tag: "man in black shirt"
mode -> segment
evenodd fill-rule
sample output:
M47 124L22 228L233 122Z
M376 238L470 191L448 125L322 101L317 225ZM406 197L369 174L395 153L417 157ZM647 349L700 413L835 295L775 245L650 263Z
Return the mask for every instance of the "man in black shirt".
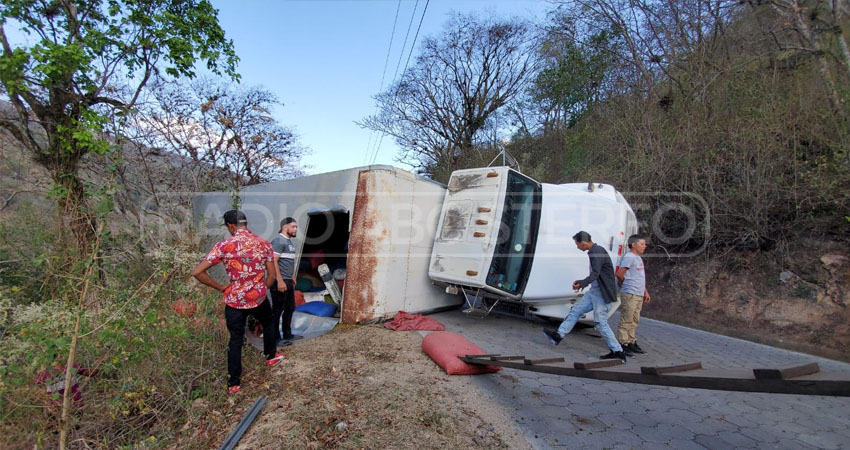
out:
M569 333L582 315L593 311L595 327L605 340L610 350L608 354L601 356L602 359L620 359L621 363L626 363L626 356L623 352L623 348L617 340L607 321L610 310L610 304L617 301L617 287L612 262L606 250L602 247L592 242L591 237L586 231L580 231L573 238L579 250L588 252L590 263L590 275L584 279L574 281L573 288L576 292L590 285L590 288L571 309L568 315L557 330L543 329L544 333L553 344L557 345L565 335Z

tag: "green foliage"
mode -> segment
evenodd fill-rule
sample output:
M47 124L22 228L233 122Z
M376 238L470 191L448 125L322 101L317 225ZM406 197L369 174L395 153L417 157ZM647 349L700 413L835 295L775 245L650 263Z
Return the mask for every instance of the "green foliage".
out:
M29 60L29 54L23 49L18 48L3 57L0 57L0 80L9 94L13 95L22 92L26 89L26 83L24 77L25 69Z
M561 182L574 181L610 183L625 192L687 193L702 199L710 212L697 218L700 226L707 227L710 215L709 245L766 250L802 234L830 235L841 239L847 236L846 214L850 207L850 156L850 109L841 101L850 85L849 63L840 54L828 55L839 38L814 27L815 39L802 44L812 51L799 51L799 36L788 27L801 25L793 21L830 22L841 15L826 14L819 18L795 15L794 11L748 3L721 11L703 0L681 5L683 14L671 14L655 3L579 2L563 5L554 15L541 49L542 65L528 94L532 112L523 111L523 129L508 147L519 160L545 161L543 181ZM645 232L651 233L652 207L637 212ZM681 245L697 249L705 242L702 236ZM675 231L680 226L674 217L668 226ZM621 14L618 9L627 7L629 14Z
M81 158L88 153L104 154L112 150L104 137L104 126L111 118L126 116L133 108L139 93L151 77L162 69L172 76L194 76L195 64L204 61L213 73L225 73L238 81L235 69L237 60L232 42L226 39L217 19L217 12L207 0L152 1L142 2L119 0L89 0L70 2L35 2L28 0L9 0L0 4L0 22L5 27L17 25L25 33L35 38L32 44L21 45L8 39L4 28L0 28L4 45L0 54L0 81L23 123L7 121L0 123L35 156L35 160L49 170L54 182L63 188L55 193L81 250L85 249L94 229L93 213L102 212L103 204L93 207L86 202L87 193L78 179L78 168Z
M111 148L108 142L102 138L103 127L107 119L93 110L87 108L83 108L78 117L72 118L69 125L57 125L56 130L57 142L58 146L57 150L65 154L72 154L76 152L87 153L106 154ZM46 149L45 152L50 153Z
M582 45L556 32L550 33L541 45L541 53L543 65L529 89L529 97L546 116L547 126L561 126L572 127L580 120L589 106L601 96L603 80L612 62L607 48L611 45L609 33L602 31L590 37L590 45Z
M9 431L0 438L0 447L24 444L29 447L46 448L55 447L55 429L61 408L61 396L48 394L46 383L55 384L66 360L76 315L80 313L81 325L76 358L80 369L76 377L83 402L72 409L72 435L88 439L98 436L99 447L108 448L161 445L170 441L178 427L186 420L190 403L200 397L217 404L223 398L210 394L223 386L223 373L210 367L221 367L222 337L212 331L218 315L214 306L221 298L184 281L195 262L195 246L185 236L180 245L165 245L119 265L137 267L138 273L155 274L140 280L108 277L107 283L96 288L98 302L79 311L73 292L60 293L55 297L40 301L23 298L23 290L0 284L0 329L3 333L3 351L0 355L0 412ZM198 311L188 319L178 316L170 307L176 299L198 304ZM113 273L130 273L125 269Z
M54 280L45 276L62 265L62 249L55 246L59 239L52 217L35 208L23 206L15 217L0 222L0 286L4 287L14 294L19 304L25 304L39 301L45 292L57 286L51 284Z

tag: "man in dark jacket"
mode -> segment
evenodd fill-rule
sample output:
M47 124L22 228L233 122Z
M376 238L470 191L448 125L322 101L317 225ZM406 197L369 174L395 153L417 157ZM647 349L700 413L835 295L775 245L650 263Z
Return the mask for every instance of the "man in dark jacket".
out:
M574 281L573 288L576 292L590 285L589 290L574 304L569 313L557 330L543 329L544 333L553 344L557 345L565 335L569 333L582 315L592 310L596 329L605 340L610 350L608 354L601 356L602 359L620 359L621 363L626 363L626 357L620 344L616 338L607 321L610 310L610 304L617 301L617 286L612 263L610 257L603 247L593 243L589 234L584 231L579 231L573 238L578 249L582 251L587 251L590 262L590 275L584 279Z

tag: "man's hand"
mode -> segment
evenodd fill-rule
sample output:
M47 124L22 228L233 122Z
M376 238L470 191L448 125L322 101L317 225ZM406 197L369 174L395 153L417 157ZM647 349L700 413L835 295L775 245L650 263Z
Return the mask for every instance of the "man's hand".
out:
M230 285L223 285L217 282L210 277L207 271L213 265L208 262L204 260L197 266L193 269L192 274L199 282L203 284L213 288L223 293Z
M581 286L579 282L575 280L572 286L572 287L574 291L579 291L581 288Z
M644 303L646 304L650 303L651 299L651 297L649 293L648 294L648 290L647 292L645 292L643 299Z
M287 286L286 285L283 281L282 279L278 279L277 282L277 290L280 292L284 292L287 290Z

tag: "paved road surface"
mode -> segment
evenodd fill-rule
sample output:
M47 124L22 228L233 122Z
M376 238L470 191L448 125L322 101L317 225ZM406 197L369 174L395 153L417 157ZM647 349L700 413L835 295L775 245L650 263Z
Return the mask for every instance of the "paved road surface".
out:
M824 449L850 448L850 398L715 391L598 381L503 368L498 374L470 377L472 381L506 408L534 448L641 449L731 449L735 448ZM631 358L629 364L662 365L701 361L704 367L779 368L817 361L823 371L850 372L850 365L643 318L638 331L639 344L649 353ZM564 356L568 362L590 360L608 352L604 342L592 329L576 330L554 347L541 332L542 324L511 317L492 315L483 319L468 316L456 310L432 315L446 325L448 331L460 333L489 353L516 354L537 358ZM610 322L614 328L619 321L616 314Z

